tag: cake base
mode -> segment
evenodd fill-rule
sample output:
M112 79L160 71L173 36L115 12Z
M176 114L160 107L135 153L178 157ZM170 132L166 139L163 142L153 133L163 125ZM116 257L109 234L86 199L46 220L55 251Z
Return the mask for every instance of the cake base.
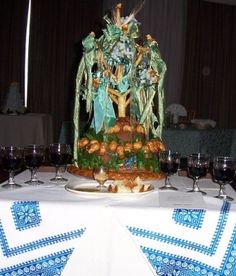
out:
M140 177L143 180L159 180L164 178L165 177L163 173L155 173L150 171L144 170L131 169L129 170L125 169L121 169L118 171L109 171L108 175L108 179L113 180L132 179L133 181L136 177ZM93 171L88 169L81 169L73 165L72 165L67 168L68 172L76 176L81 176L93 179Z

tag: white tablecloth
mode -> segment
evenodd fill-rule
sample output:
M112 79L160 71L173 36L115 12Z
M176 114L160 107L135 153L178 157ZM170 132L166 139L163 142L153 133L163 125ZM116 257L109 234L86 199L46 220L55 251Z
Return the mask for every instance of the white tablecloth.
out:
M168 192L157 190L163 184L163 180L151 182L156 187L155 191L143 196L117 197L101 196L84 196L66 191L63 184L53 184L48 181L54 173L39 173L39 177L46 182L40 186L26 186L22 188L8 191L0 189L0 275L51 275L74 276L116 276L191 275L236 275L236 206L234 202L230 203L213 198L217 193L218 186L208 179L200 180L200 186L209 194L203 197L198 194L186 193L193 183L186 177L172 176L172 182L181 190L177 192ZM95 185L94 181L66 174L70 181L87 182ZM25 171L16 177L17 182L22 183L29 178L29 171ZM236 199L236 194L228 184L227 192Z

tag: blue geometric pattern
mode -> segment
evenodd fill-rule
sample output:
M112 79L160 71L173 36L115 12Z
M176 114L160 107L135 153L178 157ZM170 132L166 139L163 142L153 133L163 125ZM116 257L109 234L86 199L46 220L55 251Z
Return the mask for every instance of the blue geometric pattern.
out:
M176 255L141 246L143 252L155 270L156 271L156 275L161 276L194 276L224 276L222 275L235 276L236 274L236 227L235 227L222 262L219 268L217 268L210 266L206 263L203 263L190 258L183 257Z
M73 249L67 249L69 250L64 250L60 252L57 252L53 254L49 255L30 261L19 264L18 265L2 269L0 269L0 276L55 276L60 276L67 262L73 251Z
M35 201L25 201L21 202L14 202L11 208L12 215L14 220L16 229L21 231L27 229L34 227L39 226L41 219L39 208L39 202Z
M127 226L132 235L163 242L163 243L172 244L180 247L185 248L205 254L210 256L214 255L217 249L220 240L224 231L228 216L231 204L225 201L224 201L220 212L219 217L215 231L212 238L209 246L207 246L194 242L187 240L181 239L171 236L166 235L156 232L143 229L129 226Z
M80 237L84 233L86 228L83 228L68 232L44 238L18 246L10 248L8 243L7 238L2 225L1 220L0 223L0 246L3 252L4 256L8 257L20 254L34 250L38 249L39 248L58 243L63 242L67 240L71 240Z
M178 224L185 226L189 228L200 229L202 226L203 221L205 213L205 210L197 209L174 209L173 216L173 220Z

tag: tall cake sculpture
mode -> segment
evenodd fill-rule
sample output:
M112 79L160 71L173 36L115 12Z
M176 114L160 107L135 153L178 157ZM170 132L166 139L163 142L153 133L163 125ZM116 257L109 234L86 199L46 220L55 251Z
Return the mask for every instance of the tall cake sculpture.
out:
M76 90L74 116L74 165L69 168L72 173L85 176L91 177L93 169L104 164L109 168L109 179L135 178L138 176L144 179L160 178L157 156L157 153L165 148L161 139L164 115L163 109L164 101L164 92L163 85L166 68L166 63L162 60L157 42L148 34L142 44L138 43L140 23L135 18L136 12L132 12L128 17L121 17L122 4L117 4L114 9L112 19L105 15L106 27L103 31L103 35L98 38L95 37L95 33L91 32L83 41L83 55L79 65L76 80ZM86 111L90 120L90 127L86 133L80 133L80 100L86 104Z

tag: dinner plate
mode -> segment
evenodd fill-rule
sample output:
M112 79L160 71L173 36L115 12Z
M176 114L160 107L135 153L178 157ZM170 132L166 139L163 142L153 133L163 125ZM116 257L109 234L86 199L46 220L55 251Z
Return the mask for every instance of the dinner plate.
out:
M70 182L65 185L65 189L70 192L75 193L79 195L85 196L100 197L137 197L145 195L150 193L154 191L154 187L151 183L150 185L150 189L148 191L142 192L124 193L126 192L120 193L115 193L109 192L105 190L100 191L99 188L96 188L96 184L82 183L80 181L76 180Z

